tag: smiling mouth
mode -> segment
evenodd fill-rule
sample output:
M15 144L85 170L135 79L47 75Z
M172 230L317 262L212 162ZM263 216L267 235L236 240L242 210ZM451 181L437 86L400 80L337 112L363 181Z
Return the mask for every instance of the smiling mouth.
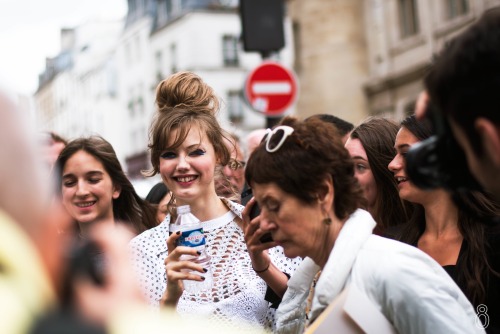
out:
M198 177L196 176L189 176L187 177L176 177L175 179L176 181L184 183L193 181L194 180Z
M402 182L408 181L409 180L405 177L396 177L396 180L398 184Z
M82 208L86 208L91 206L95 204L96 202L97 201L93 201L89 202L77 203L75 205L78 207Z

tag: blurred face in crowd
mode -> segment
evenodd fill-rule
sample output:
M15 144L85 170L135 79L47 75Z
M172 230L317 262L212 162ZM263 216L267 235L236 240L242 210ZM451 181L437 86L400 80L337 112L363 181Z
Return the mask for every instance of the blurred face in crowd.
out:
M42 153L43 160L49 167L49 169L52 169L61 151L65 148L65 144L62 142L54 141L50 135L46 133L42 133L40 137L40 141Z
M73 219L80 223L86 223L104 220L113 219L113 199L120 197L120 190L115 188L110 176L106 171L101 162L87 152L80 150L68 159L62 171L62 193L63 203Z
M243 190L245 182L244 173L244 167L245 165L244 156L239 144L240 143L230 142L226 139L224 139L225 143L227 147L231 153L231 158L229 164L223 167L222 172L227 178L231 184L232 187L239 195Z
M405 169L406 165L406 159L405 157L411 146L419 141L417 137L404 127L401 127L396 137L395 143L396 155L393 160L389 163L388 167L393 173L398 185L399 194L401 198L410 201L410 202L422 204L429 198L429 193L415 186L407 177Z
M266 129L257 129L250 132L246 139L247 145L247 160L251 154L255 149L261 142L263 138L266 134Z
M157 220L160 224L163 221L168 213L168 204L171 198L171 195L169 191L158 204L157 213Z
M356 177L363 190L364 194L368 204L368 208L371 213L375 204L377 195L377 186L367 157L366 152L360 140L356 138L348 138L345 147L349 152L354 162L355 177Z
M185 139L180 146L174 149L167 149L160 154L160 159L159 168L160 174L167 188L174 194L178 204L189 204L193 201L201 197L211 197L215 191L214 182L214 176L217 160L213 146L205 134L198 125L193 124L190 129ZM178 130L174 130L171 135L168 145L170 146L173 141L176 137Z
M319 204L308 205L302 202L295 197L285 192L274 183L268 184L252 184L253 193L256 200L261 208L260 221L260 228L271 233L274 241L284 248L285 255L290 258L308 256L316 259L316 252L324 250L317 246L324 244L324 238L325 230L321 223L324 216Z

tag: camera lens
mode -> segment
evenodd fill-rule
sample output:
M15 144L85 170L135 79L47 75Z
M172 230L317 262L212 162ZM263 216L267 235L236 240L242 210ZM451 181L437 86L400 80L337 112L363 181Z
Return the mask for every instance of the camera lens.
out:
M421 142L414 144L406 154L406 173L413 184L422 189L433 189L442 186L444 177L441 173L438 145L438 136L431 136L431 137Z

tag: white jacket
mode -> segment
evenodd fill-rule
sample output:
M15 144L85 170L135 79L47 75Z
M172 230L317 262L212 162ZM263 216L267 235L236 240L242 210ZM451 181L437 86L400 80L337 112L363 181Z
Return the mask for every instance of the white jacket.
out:
M484 333L482 326L475 326L478 320L471 304L459 288L439 264L426 254L416 248L403 243L373 235L372 231L376 223L368 212L358 209L346 222L339 234L328 260L316 285L310 317L312 321L337 297L347 284L353 284L371 300L400 333ZM287 290L277 312L277 333L303 333L306 322L305 309L310 288L314 277L320 268L310 258L306 258L289 281Z

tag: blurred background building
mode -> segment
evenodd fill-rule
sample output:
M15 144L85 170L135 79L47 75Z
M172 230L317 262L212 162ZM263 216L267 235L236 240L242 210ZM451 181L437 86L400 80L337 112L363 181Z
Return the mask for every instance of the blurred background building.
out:
M147 189L158 180L144 179L140 172L150 166L147 151L148 129L154 110L155 88L161 80L178 71L187 70L195 72L214 88L223 102L218 118L224 128L242 137L251 130L266 126L265 116L249 109L241 96L247 74L262 62L260 54L243 52L240 39L241 29L237 0L128 0L128 13L122 22L90 22L75 28L61 29L61 52L56 57L47 59L46 70L39 76L39 85L35 98L40 127L45 130L52 130L68 139L84 135L98 134L110 141L129 176L137 187ZM273 59L288 67L293 65L292 30L288 20L285 26L287 46L278 53L273 55Z
M242 93L246 76L263 61L258 52L244 52L241 37L241 24L237 0L128 0L128 14L122 21L91 21L76 27L61 29L61 52L56 56L46 60L46 69L39 77L39 86L35 96L38 121L42 129L55 131L68 139L83 135L100 134L113 145L121 162L136 185L142 182L141 170L148 168L149 158L147 153L148 127L155 109L154 98L156 85L168 75L181 70L194 71L216 90L223 102L218 119L225 128L243 137L249 131L266 125L265 117L249 108L243 100ZM379 114L398 119L413 111L416 98L423 88L422 79L433 57L453 37L462 31L486 10L500 4L500 0L285 0L285 47L271 58L296 72L299 83L299 95L294 107L286 112L302 118L317 113L330 113L356 124L369 115ZM145 182L147 190L156 179Z
M452 38L461 32L486 10L500 5L500 0L302 0L287 0L288 11L293 27L295 58L294 67L298 75L301 89L296 108L298 116L306 116L316 113L331 113L356 124L368 115L380 114L399 119L413 111L416 98L423 88L422 79L432 58Z

